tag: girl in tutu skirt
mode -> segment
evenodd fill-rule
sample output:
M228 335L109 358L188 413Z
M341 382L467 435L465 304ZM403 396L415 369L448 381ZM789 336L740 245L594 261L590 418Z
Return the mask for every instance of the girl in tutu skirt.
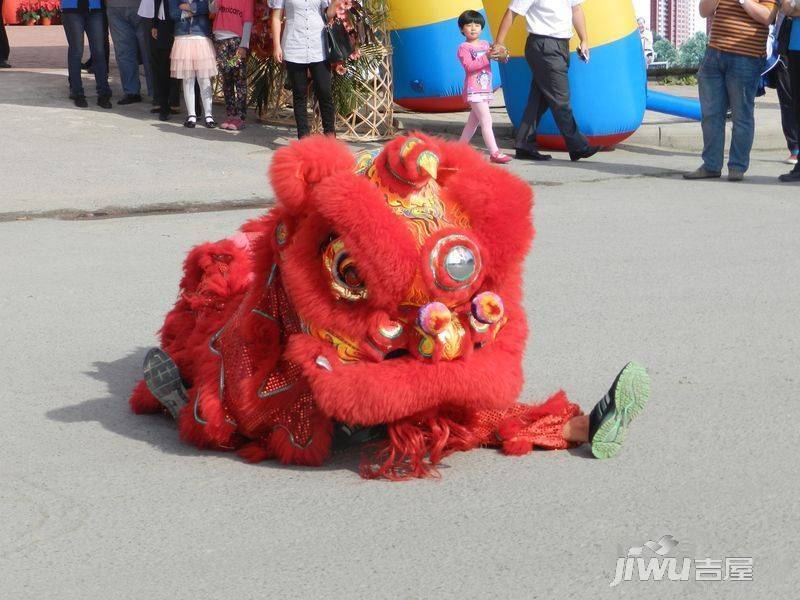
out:
M194 0L190 3L179 0L169 0L170 14L175 23L175 39L171 54L171 77L183 80L183 93L188 115L184 126L194 128L196 124L195 105L195 81L199 85L206 127L211 128L216 126L212 113L212 91L211 80L217 73L215 50L211 38L211 24L209 18L209 0Z

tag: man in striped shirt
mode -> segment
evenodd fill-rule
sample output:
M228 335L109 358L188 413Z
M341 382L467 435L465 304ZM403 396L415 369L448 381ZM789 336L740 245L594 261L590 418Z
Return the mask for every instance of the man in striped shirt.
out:
M733 127L728 166L728 180L741 181L749 165L749 158L754 136L754 102L760 76L764 68L769 25L774 21L778 8L777 0L700 0L699 12L702 17L713 19L708 48L698 73L704 147L702 156L704 164L695 171L684 175L686 179L720 178L724 155L725 135L725 116L729 107L732 111Z

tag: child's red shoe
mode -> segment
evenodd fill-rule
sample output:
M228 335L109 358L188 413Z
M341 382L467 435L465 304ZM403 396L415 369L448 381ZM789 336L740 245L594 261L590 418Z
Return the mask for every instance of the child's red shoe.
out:
M508 164L513 159L509 156L501 152L497 152L490 155L490 162L498 164Z

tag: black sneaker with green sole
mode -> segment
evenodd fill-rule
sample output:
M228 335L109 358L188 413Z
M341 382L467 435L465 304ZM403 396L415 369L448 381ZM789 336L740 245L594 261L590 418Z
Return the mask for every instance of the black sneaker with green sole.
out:
M649 398L650 390L650 379L644 367L638 363L630 362L619 373L605 397L599 401L590 414L589 419L589 436L592 454L597 458L611 458L618 454L627 435L627 430L631 422L644 408Z

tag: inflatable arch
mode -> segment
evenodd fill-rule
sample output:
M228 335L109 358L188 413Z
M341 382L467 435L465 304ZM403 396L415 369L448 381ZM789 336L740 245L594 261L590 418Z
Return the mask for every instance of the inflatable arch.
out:
M422 112L449 112L469 108L461 97L465 73L456 58L457 46L464 41L457 24L458 17L464 10L477 10L486 16L481 0L390 0L389 5L392 43L393 47L394 94L395 102L407 109ZM501 80L497 62L493 63L493 81L498 88ZM492 41L488 21L482 37Z

